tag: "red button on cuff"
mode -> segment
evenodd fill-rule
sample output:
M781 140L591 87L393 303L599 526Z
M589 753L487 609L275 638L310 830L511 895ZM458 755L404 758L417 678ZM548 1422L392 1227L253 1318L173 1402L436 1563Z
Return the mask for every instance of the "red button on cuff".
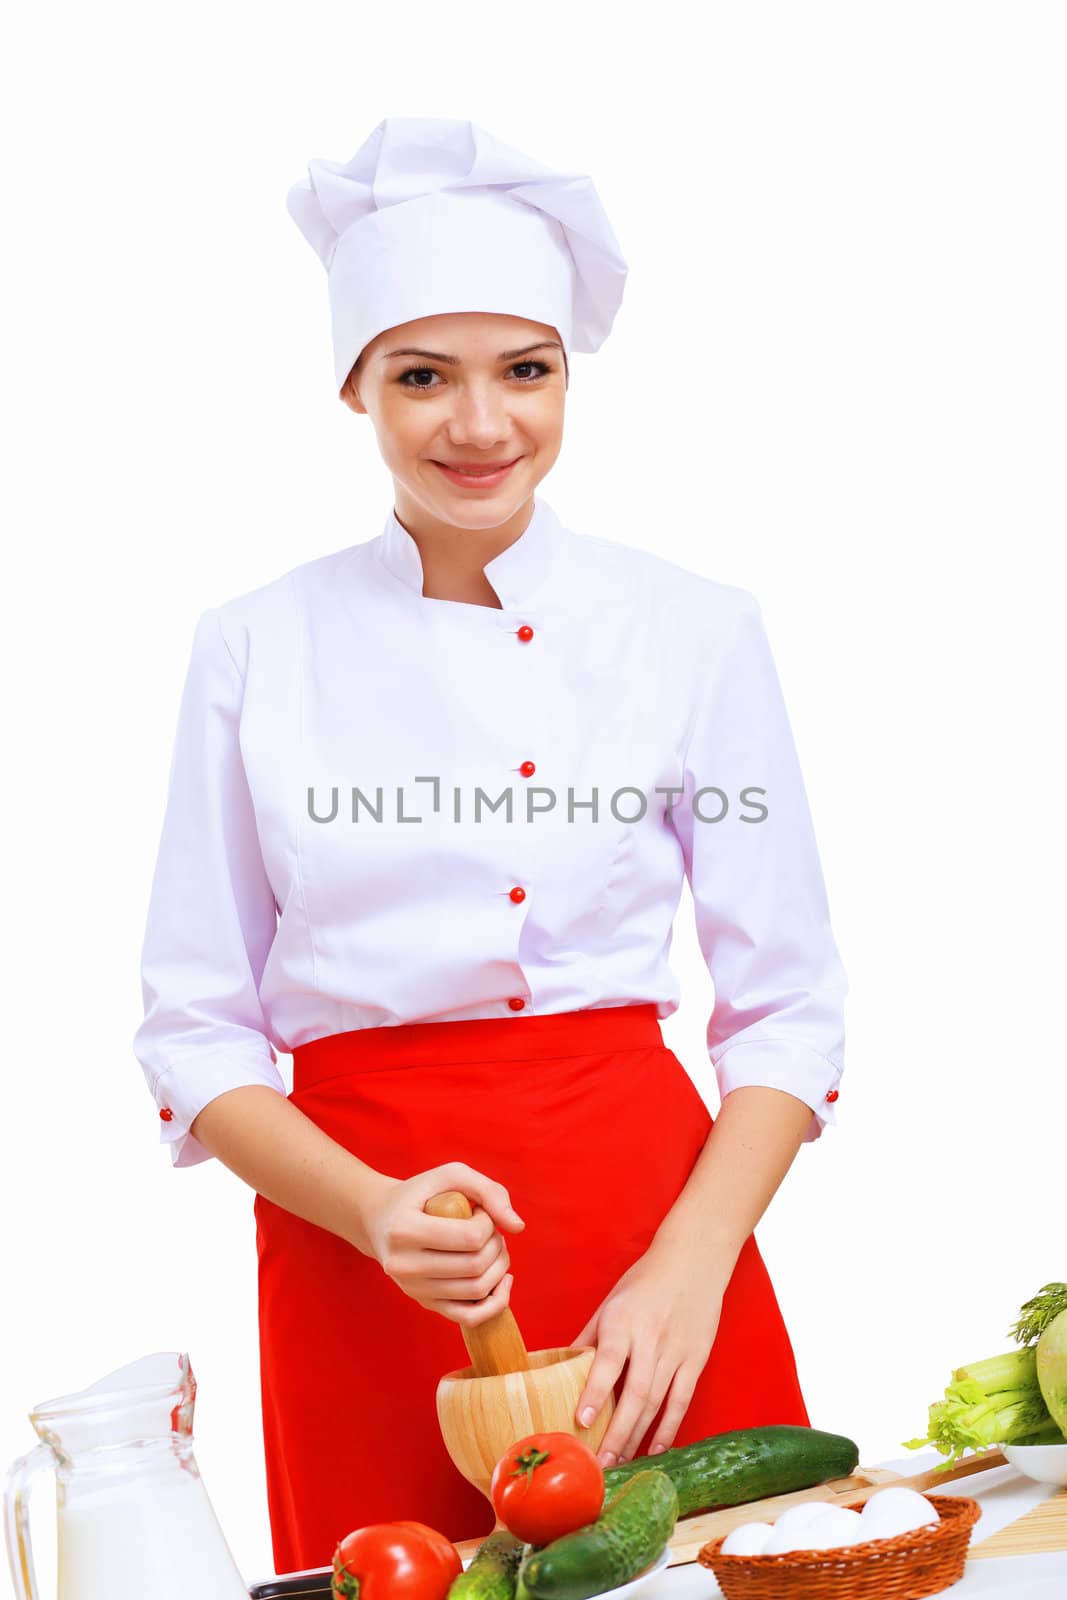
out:
M160 1109L159 1115L160 1119L166 1122L173 1120L173 1113L171 1109L166 1107Z
M514 1011L519 1011L525 1008L526 1001L521 997L515 997L509 999L507 1003L510 1009Z
M527 642L534 637L534 629L528 625L523 625L517 631L517 636L520 641Z
M532 761L528 760L522 763L519 769L520 773L525 777L529 777L533 775L536 769L535 765Z
M511 888L509 895L510 899L516 903L521 903L525 898L525 890L519 886Z
M839 1097L839 1092L836 1088L827 1092L825 1098L826 1102L834 1103Z

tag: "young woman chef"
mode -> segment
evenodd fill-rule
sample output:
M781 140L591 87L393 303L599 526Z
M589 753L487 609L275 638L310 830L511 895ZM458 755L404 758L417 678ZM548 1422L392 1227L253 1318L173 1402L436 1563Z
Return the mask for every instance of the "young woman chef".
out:
M492 1508L452 1467L435 1416L438 1377L467 1361L459 1331L512 1306L529 1349L584 1343L597 1351L573 1425L617 1398L602 1450L620 1461L737 1426L809 1422L784 1321L752 1232L801 1146L833 1120L842 1066L844 978L790 727L758 604L748 591L689 572L655 553L657 529L637 528L635 543L569 529L537 491L560 451L570 355L599 349L619 308L627 266L589 177L550 170L463 120L387 117L347 164L313 160L287 204L328 270L337 387L352 412L369 416L394 489L381 533L308 561L199 617L185 683L143 952L144 1020L134 1040L176 1167L217 1157L256 1190L262 1406L270 1519L278 1571L328 1565L339 1537L368 1522L415 1517L460 1540L491 1529ZM684 874L716 995L706 1039L723 1101L715 1121L659 1029L680 1001L667 953ZM430 1217L424 1203L451 1188L470 1198L471 1220ZM293 1090L287 1097L275 1051L292 1052Z

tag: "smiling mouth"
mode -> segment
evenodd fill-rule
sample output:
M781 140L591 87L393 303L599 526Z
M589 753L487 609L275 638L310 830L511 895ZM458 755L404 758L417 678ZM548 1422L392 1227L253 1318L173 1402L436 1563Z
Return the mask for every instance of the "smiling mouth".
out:
M452 463L444 461L435 461L435 463L449 470L467 476L473 476L488 475L516 463L522 457L517 457L494 463L476 465L461 463Z

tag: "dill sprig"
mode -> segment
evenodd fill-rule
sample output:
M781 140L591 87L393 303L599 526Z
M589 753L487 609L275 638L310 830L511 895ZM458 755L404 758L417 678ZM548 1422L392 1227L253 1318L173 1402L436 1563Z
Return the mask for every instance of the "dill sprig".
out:
M1061 1312L1067 1309L1067 1283L1053 1282L1044 1286L1036 1296L1025 1302L1021 1309L1019 1320L1007 1333L1023 1346L1035 1343L1049 1323Z

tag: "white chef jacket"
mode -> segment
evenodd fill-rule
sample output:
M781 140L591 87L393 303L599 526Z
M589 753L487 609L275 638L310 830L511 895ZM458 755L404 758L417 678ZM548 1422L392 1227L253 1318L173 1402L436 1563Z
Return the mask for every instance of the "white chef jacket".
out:
M337 1032L410 1023L503 1017L518 1027L537 1014L653 1002L661 1019L677 1010L680 994L668 957L684 873L692 888L699 942L715 988L706 1041L722 1097L744 1083L784 1088L812 1107L806 1143L831 1123L842 1069L845 974L835 945L811 818L782 694L757 601L747 590L699 576L655 554L568 529L539 494L524 533L483 568L503 608L423 596L419 548L391 510L379 536L309 561L199 616L185 678L143 947L144 1018L133 1039L176 1167L210 1159L188 1128L198 1111L222 1092L249 1083L286 1091L275 1054Z

